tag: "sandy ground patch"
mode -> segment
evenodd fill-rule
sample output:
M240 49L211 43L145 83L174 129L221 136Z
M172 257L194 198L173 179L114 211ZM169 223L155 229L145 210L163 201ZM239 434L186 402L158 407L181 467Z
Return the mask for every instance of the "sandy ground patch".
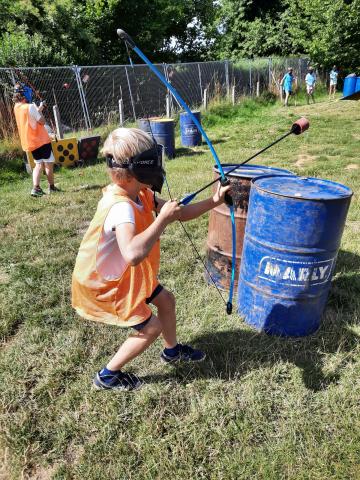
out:
M77 231L78 235L83 236L86 232L89 226L90 222L85 222L85 221L78 225Z
M350 164L346 166L345 169L348 170L354 170L359 168L359 165L355 164Z
M7 272L3 271L0 268L0 285L9 283L10 279L10 275Z
M346 223L347 226L351 228L351 230L352 230L357 233L360 233L360 221L352 221L348 220Z
M316 158L317 157L306 154L299 154L298 157L297 161L295 162L295 166L300 167L300 168L305 166L314 161Z

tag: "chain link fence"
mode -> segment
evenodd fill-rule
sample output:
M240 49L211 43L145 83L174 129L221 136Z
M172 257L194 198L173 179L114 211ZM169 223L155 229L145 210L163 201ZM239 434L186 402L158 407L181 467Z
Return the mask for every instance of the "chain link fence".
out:
M150 70L147 65L109 65L107 66L86 66L15 68L0 68L0 138L13 134L16 130L13 113L12 97L16 83L25 83L38 92L40 97L44 99L49 107L46 114L50 126L54 124L52 105L58 105L64 133L73 133L80 130L88 130L105 125L119 123L119 100L122 99L123 121L134 121L139 118L154 116L165 116L167 89ZM256 95L266 90L278 93L280 80L288 67L292 67L300 88L304 81L309 62L308 58L281 59L267 58L234 62L224 61L166 64L156 65L168 80L180 94L188 105L195 109L203 104L205 90L208 101L225 98L232 92L236 98ZM179 108L175 100L170 97L170 110L173 115Z

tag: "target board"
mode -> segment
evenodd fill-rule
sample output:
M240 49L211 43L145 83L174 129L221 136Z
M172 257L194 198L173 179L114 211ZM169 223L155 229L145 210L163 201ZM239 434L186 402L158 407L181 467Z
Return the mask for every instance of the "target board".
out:
M55 163L66 167L70 166L74 166L79 160L79 156L77 139L74 137L51 142L52 144L52 148L54 155L55 159Z
M78 144L79 157L82 161L93 160L97 159L98 155L100 140L100 136L92 136L90 137L84 137L79 139Z
M72 137L51 142L52 149L56 164L67 167L75 166L79 159L78 143L76 137ZM30 167L32 170L35 166L35 162L33 156L31 152L26 152L27 160Z

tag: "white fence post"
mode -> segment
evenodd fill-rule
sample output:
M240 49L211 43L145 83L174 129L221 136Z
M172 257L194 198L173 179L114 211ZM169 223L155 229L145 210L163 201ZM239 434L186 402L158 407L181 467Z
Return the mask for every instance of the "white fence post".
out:
M63 132L60 115L59 109L57 105L54 105L53 108L53 112L55 120L56 130L56 135L58 139L63 139Z
M203 106L206 111L208 104L208 90L206 89L204 89L203 94Z
M250 94L251 96L253 92L252 91L252 70L251 61L250 59L249 72L249 82L250 90Z
M171 95L168 93L166 96L166 116L167 118L171 118Z
M200 63L198 63L198 69L199 81L199 85L200 91L201 101L203 101L203 96L202 79L201 74Z
M260 83L261 82L257 81L256 86L256 96L259 97L260 95Z
M124 124L124 114L123 99L121 98L118 103L119 105L119 123L122 128Z
M268 61L268 88L269 92L271 90L272 80L272 58L269 58Z
M232 106L233 105L235 105L236 101L236 94L235 85L233 85L231 91Z
M74 72L77 85L80 99L81 105L83 112L84 117L85 127L89 131L90 127L88 119L86 107L82 93L81 83L81 79L79 78L78 71L78 66L74 64L73 68L73 72Z
M229 72L229 63L227 59L225 62L225 72L226 90L226 94L228 100L230 93L230 89Z

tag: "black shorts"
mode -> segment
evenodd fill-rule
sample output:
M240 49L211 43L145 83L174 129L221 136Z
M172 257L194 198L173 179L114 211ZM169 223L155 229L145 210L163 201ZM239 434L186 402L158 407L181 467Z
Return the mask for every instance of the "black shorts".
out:
M152 294L146 300L146 304L147 304L151 303L154 298L163 290L163 287L160 283L154 290ZM142 323L132 326L132 328L138 331L141 331L151 319L152 315L150 315L149 318L142 322Z
M31 152L35 160L40 160L47 159L51 156L52 152L52 150L51 143L47 143L38 148Z

